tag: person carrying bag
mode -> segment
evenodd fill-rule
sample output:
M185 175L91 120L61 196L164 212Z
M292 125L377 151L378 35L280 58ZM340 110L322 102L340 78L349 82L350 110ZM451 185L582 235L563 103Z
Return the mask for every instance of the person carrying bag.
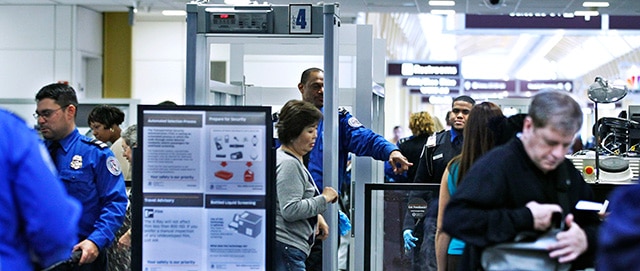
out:
M553 227L541 234L536 232L524 232L520 233L515 237L514 242L504 243L488 247L483 251L481 260L483 269L487 271L513 271L517 270L540 271L566 271L570 269L571 265L566 263L564 264L559 263L557 259L550 258L547 247L557 241L555 236L563 229L564 224L562 214L556 212L553 216Z
M572 264L564 263L559 263L558 259L549 257L548 247L557 242L556 235L565 229L564 216L562 213L556 212L552 215L551 228L545 232L527 231L518 233L512 242L498 244L485 248L481 256L481 262L482 266L485 271L515 271L519 270L536 271L565 271L570 270ZM568 213L571 209L566 191L569 187L570 181L565 164L561 165L556 187L559 203L565 213Z

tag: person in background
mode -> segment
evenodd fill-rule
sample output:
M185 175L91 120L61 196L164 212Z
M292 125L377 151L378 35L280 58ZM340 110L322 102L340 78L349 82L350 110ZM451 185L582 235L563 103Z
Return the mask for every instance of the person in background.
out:
M427 138L433 134L435 130L434 125L435 125L435 121L429 113L425 111L410 114L409 124L409 128L412 132L412 136L400 139L397 144L400 151L406 155L408 161L414 164L418 164L422 152L426 142ZM385 163L385 174L389 180L394 180L391 182L412 182L415 176L416 167L410 167L405 173L398 175L394 174L390 164L387 160Z
M120 271L131 270L131 215L131 199L132 197L130 189L129 194L129 203L127 207L123 224L116 234L117 243L114 243L109 249L109 271ZM121 138L123 140L122 145L123 150L122 155L126 160L127 163L131 166L133 162L132 149L137 147L137 125L133 124L122 131Z
M452 127L456 117L455 114L452 114L452 111L448 111L445 116L446 122L447 129Z
M179 106L176 103L170 100L166 100L157 104L160 106L165 106L170 107Z
M78 202L67 194L63 185L57 177L57 172L50 159L44 146L34 130L28 127L25 121L4 109L0 109L0 131L3 135L0 145L0 177L0 223L1 227L0 244L0 270L25 271L35 270L30 256L34 254L38 261L39 267L49 267L70 257L72 249L77 240L78 220L80 216L81 208Z
M596 270L601 271L636 270L640 265L640 212L638 212L638 206L640 206L640 185L637 184L633 185L622 185L611 193L609 206L606 217L599 228L597 253Z
M43 87L37 92L35 99L37 103L36 115L38 127L48 149L53 162L68 193L82 203L82 214L79 221L78 243L73 247L74 252L81 249L82 253L77 270L86 271L99 271L106 270L108 260L106 249L115 238L115 232L121 227L124 217L127 204L127 196L119 162L105 143L98 140L93 140L80 134L75 123L78 102L75 91L70 85L55 83Z
M343 187L348 188L351 180L346 178L347 161L349 152L359 156L370 156L377 160L389 161L395 174L402 174L412 165L393 143L388 141L382 136L365 127L345 109L341 107L338 111L338 169L338 181L341 193L345 193ZM302 73L298 88L304 101L312 103L323 112L324 100L324 70L317 68L309 68ZM323 187L323 122L321 119L318 125L318 135L313 149L308 155L308 160L305 156L305 164L319 189ZM322 259L321 242L317 242L307 262L308 270L322 270ZM348 240L341 237L341 244L339 254L339 269L346 270L347 262ZM348 195L340 195L344 198L348 198ZM350 207L344 206L345 210Z
M468 96L463 95L455 98L452 103L452 114L455 118L452 126L450 130L443 130L429 137L424 146L415 174L414 183L440 183L444 172L448 163L452 158L460 153L462 147L463 137L462 133L465 126L468 115L475 104L475 100ZM423 199L428 202L428 207L426 215L423 220L416 221L408 210L405 215L402 235L403 235L405 251L409 251L416 248L416 241L421 241L420 251L417 255L420 270L436 271L437 267L436 265L435 246L436 220L438 207L438 198L427 193L419 192L412 192L410 198L418 197Z
M92 109L88 116L87 122L95 138L109 145L111 150L119 161L125 182L131 180L131 174L129 164L124 158L123 153L121 133L120 125L124 122L125 116L124 112L115 106L107 105L99 105Z
M459 182L474 162L485 153L499 143L498 124L502 122L504 118L500 107L493 103L489 102L484 102L474 106L469 115L463 133L465 139L462 145L461 154L454 157L448 164L442 177L440 188L438 209L436 239L435 245L436 249L437 266L439 271L455 271L457 268L457 263L464 247L464 242L457 239L451 239L449 235L441 229L444 210L449 201L450 196L454 194Z
M398 147L411 163L418 164L421 155L427 139L430 136L435 132L434 127L436 119L431 116L427 111L411 113L409 120L409 127L412 132L412 136L400 139L398 143ZM407 172L400 175L393 174L390 163L385 162L385 176L387 181L396 182L408 183L412 182L415 176L416 167L410 167ZM424 264L419 261L424 258L419 255L421 242L415 241L416 247L409 252L409 256L413 270L420 270ZM404 211L406 208L405 200L401 199L399 203L398 209L403 211L391 212L390 215L399 217L396 220L401 222L404 217ZM393 227L402 227L403 222L399 225L394 222ZM393 240L398 240L401 245L403 241L402 236L397 236L401 238ZM388 193L393 196L394 191L385 191L385 195ZM401 196L406 197L409 193L405 192ZM385 202L385 208L387 208L387 202Z
M302 271L306 270L305 261L316 238L326 239L329 233L329 229L321 214L327 209L328 204L336 202L338 197L337 191L330 187L324 187L321 194L311 175L303 163L303 156L313 149L317 136L317 126L323 114L311 103L297 100L290 100L285 104L280 112L276 128L281 145L276 151L276 187L277 193L276 206L276 271Z
M432 117L434 124L434 130L435 132L439 132L444 130L446 129L450 129L450 127L447 127L443 126L443 125L439 118L435 116L432 116Z
M463 255L458 265L458 270L478 270L483 249L488 246L513 240L518 233L524 231L546 231L551 225L551 217L554 212L561 212L566 215L564 219L566 230L555 235L559 242L547 246L550 258L557 258L560 263L572 263L572 269L578 270L594 266L597 228L600 221L595 211L577 211L574 207L579 200L593 201L593 191L565 155L573 140L575 134L582 125L582 110L579 104L566 93L557 91L543 91L533 97L519 137L493 149L478 159L463 177L444 212L442 229L453 237L463 240L465 244ZM566 193L568 203L562 203L559 193Z
M390 139L388 141L394 144L397 144L400 139L404 137L403 136L404 132L402 127L400 126L394 126L392 131L393 135L394 136Z

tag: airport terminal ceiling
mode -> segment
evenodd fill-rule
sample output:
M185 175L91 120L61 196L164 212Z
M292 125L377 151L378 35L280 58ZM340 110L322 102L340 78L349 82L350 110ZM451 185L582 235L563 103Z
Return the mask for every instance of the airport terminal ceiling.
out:
M633 73L640 74L640 68L634 66L640 62L640 30L611 31L589 30L524 30L520 29L482 30L469 30L464 28L464 14L536 16L567 16L577 11L598 11L600 16L640 16L640 0L610 0L607 7L582 7L586 1L580 0L561 1L553 0L461 0L449 1L453 6L433 6L433 1L423 0L347 0L338 2L343 23L373 24L376 37L387 39L388 46L387 60L461 61L463 76L467 78L490 79L560 79L583 80L585 84L592 83L594 73L611 79L625 77L620 70L629 70ZM137 8L136 18L142 20L146 17L157 17L164 9L183 10L188 0L0 0L0 5L75 4L103 12L127 12L130 6ZM455 9L456 16L431 15L435 10ZM290 4L291 0L270 0L271 4L282 5ZM231 0L209 0L213 4L222 4ZM299 0L294 2L315 4L320 1ZM236 3L264 2L241 0Z

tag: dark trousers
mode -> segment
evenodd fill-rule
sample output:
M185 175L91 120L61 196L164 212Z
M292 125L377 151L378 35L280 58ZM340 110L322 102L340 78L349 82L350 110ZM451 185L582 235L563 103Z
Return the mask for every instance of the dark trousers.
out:
M322 246L322 240L316 239L314 244L312 247L309 255L305 262L306 268L307 271L322 271L322 253L323 255Z

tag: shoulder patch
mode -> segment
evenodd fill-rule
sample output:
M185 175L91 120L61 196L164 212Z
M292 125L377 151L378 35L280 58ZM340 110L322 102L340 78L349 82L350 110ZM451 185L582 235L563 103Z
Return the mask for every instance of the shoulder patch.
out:
M101 149L108 148L108 145L105 143L97 139L93 139L89 142L91 143L101 148Z
M433 134L427 138L426 145L428 147L432 147L436 146L436 139L437 135L435 134Z
M118 160L113 156L109 156L106 161L106 166L108 170L111 174L115 176L119 176L122 173L120 165Z
M359 121L359 120L356 119L358 118L352 117L348 119L348 123L351 127L355 128L363 126Z

